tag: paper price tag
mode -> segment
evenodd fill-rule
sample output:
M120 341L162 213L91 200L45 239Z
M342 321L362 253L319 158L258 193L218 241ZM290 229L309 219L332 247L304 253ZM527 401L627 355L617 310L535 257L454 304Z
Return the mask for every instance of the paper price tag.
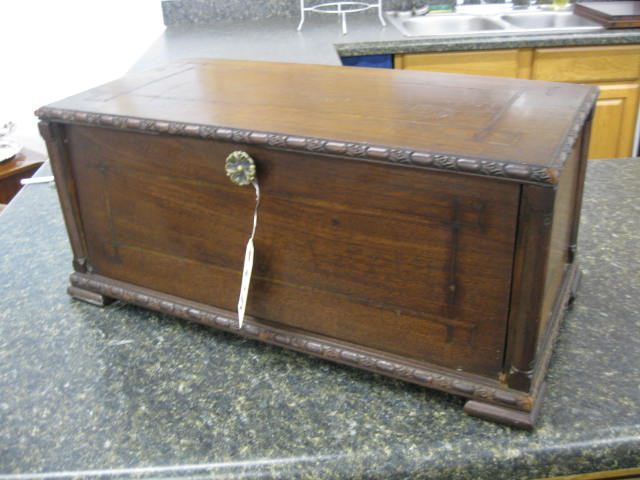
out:
M246 249L240 293L238 303L238 312L239 328L242 328L248 295L252 271L254 255L254 249L253 238L250 238L247 244Z
M252 232L246 247L242 278L237 310L238 312L238 316L239 328L241 329L243 324L250 284L254 258L254 238L257 226L258 216L258 211L260 203L260 189L256 178L251 183L255 189L256 197L256 203L254 211Z

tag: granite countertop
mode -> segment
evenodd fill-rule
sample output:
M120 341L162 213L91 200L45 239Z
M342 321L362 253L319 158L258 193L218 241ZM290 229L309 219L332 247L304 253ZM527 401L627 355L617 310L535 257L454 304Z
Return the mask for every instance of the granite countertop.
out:
M0 478L48 477L155 477L371 478L524 479L640 466L640 419L638 373L640 362L640 211L640 159L589 162L579 250L584 273L580 295L562 327L548 377L548 386L537 429L531 434L467 416L462 411L463 400L373 374L333 364L118 303L103 309L72 300L65 292L71 267L71 254L55 191L50 185L31 185L22 190L0 218Z
M297 18L272 18L260 20L237 22L222 22L212 25L169 26L136 65L135 69L151 68L177 59L202 57L326 64L340 65L340 56L446 51L559 46L640 44L640 29L610 30L568 34L518 35L486 35L470 37L411 38L403 36L392 24L382 28L375 14L362 13L348 17L349 34L343 36L335 16L315 14L311 13L308 17L301 32L296 32Z

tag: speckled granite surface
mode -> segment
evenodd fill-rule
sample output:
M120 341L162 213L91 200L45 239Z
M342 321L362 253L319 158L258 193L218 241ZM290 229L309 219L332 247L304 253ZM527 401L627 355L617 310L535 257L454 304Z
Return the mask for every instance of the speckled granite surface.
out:
M249 2L245 0L161 0L161 4L165 25L204 24L225 21L255 20L279 16L284 17L300 17L300 0L264 0L257 2ZM433 5L456 5L456 0L383 0L383 9L387 11L394 10L401 10L405 11L428 4ZM486 3L504 3L504 0L464 0L464 5ZM305 0L305 5L310 6L325 3L326 0ZM530 5L531 0L511 0L513 5ZM550 4L552 0L536 0L536 4ZM374 4L376 0L363 0Z
M350 56L374 54L410 53L533 47L640 44L640 29L612 30L587 33L532 35L485 35L474 37L409 38L404 36L392 25L382 28L374 12L364 12L348 17L348 35L341 35L339 22L333 15L309 14L301 32L296 31L298 18L275 17L251 21L225 22L209 25L169 26L137 64L134 69L152 68L177 59L200 57L258 60L340 65L340 56Z
M485 36L472 38L447 38L446 40L434 38L418 38L408 39L404 36L402 40L353 42L335 45L340 56L348 56L395 53L417 53L432 52L485 50L496 49L550 47L598 45L619 45L640 43L640 30L624 30L566 34Z
M203 24L221 21L260 19L276 16L293 16L295 11L299 9L299 0L268 0L257 2L242 0L163 0L161 4L165 25L194 24Z
M263 0L258 2L243 0L162 0L161 4L165 25L196 24L208 24L223 21L230 21L253 20L274 17L300 17L300 0ZM427 4L454 4L455 0L422 0L415 2L411 0L384 0L383 5L385 10L410 10L414 4L422 5ZM325 2L322 0L305 0L305 5L310 6ZM374 0L365 0L369 3L375 3ZM488 0L496 3L502 0Z
M121 304L102 309L71 300L65 292L71 267L71 256L54 188L46 185L29 186L0 217L0 475L64 472L69 476L203 477L300 478L373 478L520 479L640 466L640 393L638 368L640 360L640 204L640 159L591 162L589 166L579 251L584 273L579 299L563 325L548 377L548 387L537 431L529 434L466 416L462 411L463 400L250 341Z

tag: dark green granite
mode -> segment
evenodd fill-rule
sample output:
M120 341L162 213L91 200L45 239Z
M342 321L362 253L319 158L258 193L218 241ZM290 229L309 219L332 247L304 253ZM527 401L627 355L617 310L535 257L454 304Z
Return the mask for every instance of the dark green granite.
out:
M340 56L349 56L396 53L413 53L459 51L470 51L498 49L549 47L603 45L615 45L636 44L640 43L640 30L635 29L631 30L624 30L569 34L521 35L501 35L466 38L454 37L445 39L431 38L417 38L377 42L373 41L342 43L335 45Z
M487 35L472 37L411 38L402 36L394 26L381 27L376 16L370 12L349 16L348 22L349 32L346 36L341 34L339 24L333 16L317 14L309 17L301 33L296 31L298 18L269 18L257 21L227 22L211 25L172 26L167 29L135 66L137 70L155 67L177 59L201 57L275 61L340 65L340 56L473 50L531 47L640 44L640 29L614 30L576 34L516 35Z
M548 388L537 431L526 433L465 416L460 399L250 341L122 304L102 309L71 300L65 292L71 267L71 256L54 189L48 185L28 186L0 217L0 478L20 473L76 472L74 476L134 476L164 477L371 478L520 479L640 466L640 334L640 159L590 162L580 241L580 258L585 272L579 299L563 326L548 377Z

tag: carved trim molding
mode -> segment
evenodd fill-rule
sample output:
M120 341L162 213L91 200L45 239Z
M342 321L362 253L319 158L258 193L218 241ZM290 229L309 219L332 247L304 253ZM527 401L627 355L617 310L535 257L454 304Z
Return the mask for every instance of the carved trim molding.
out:
M571 154L574 146L582 131L583 126L591 112L599 95L599 91L597 87L593 87L593 91L586 97L575 117L571 127L568 132L563 146L554 160L551 165L555 167L562 167Z
M375 161L409 165L440 171L452 171L469 174L499 178L507 180L548 185L556 185L560 173L556 167L551 167L455 156L451 155L359 143L336 141L310 137L290 136L278 134L206 125L146 119L84 112L46 107L42 107L34 113L42 119L67 123L97 126L149 133L168 134L275 148L307 151L318 154L338 155ZM578 122L573 130L579 132L582 125ZM572 144L563 148L563 152L571 150ZM571 139L575 144L575 137Z
M158 293L132 285L95 275L74 273L69 277L72 287L91 292L194 322L203 324L250 338L295 350L332 361L364 369L449 393L519 410L528 411L532 409L532 399L528 394L506 389L494 388L468 378L425 367L417 367L408 362L391 359L386 356L348 347L309 335L260 324L250 318L245 319L243 328L239 329L237 320L229 316L215 312L213 308L189 303Z

